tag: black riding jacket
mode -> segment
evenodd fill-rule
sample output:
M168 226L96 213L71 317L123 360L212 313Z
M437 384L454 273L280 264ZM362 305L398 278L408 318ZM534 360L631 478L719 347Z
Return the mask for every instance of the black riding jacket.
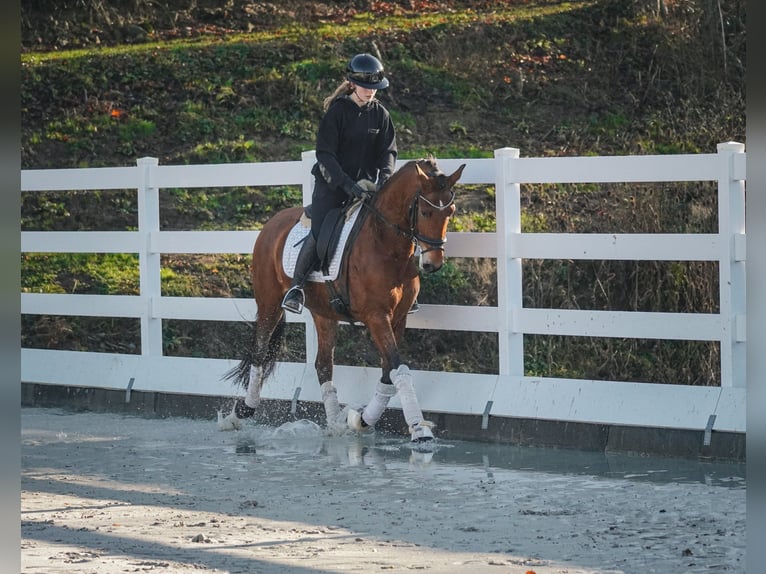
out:
M361 108L348 96L342 96L333 101L321 121L317 135L316 150L317 163L312 171L315 176L324 180L332 188L343 187L349 179L353 182L365 179L375 182L382 183L390 177L393 172L397 155L397 149L395 129L387 109L376 99Z

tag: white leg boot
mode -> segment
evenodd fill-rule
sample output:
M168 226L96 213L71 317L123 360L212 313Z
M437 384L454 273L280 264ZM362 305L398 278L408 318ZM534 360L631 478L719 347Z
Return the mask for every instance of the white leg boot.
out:
M396 388L391 384L386 384L379 381L376 386L375 392L369 404L361 409L349 409L347 420L349 427L353 430L360 432L369 432L381 417L390 400L396 393Z
M344 409L341 409L337 396L337 390L332 381L327 381L320 386L321 394L326 414L327 430L330 434L342 434L346 429L346 414Z
M245 405L251 409L256 409L261 401L260 393L263 384L262 369L251 365L247 391L244 400ZM218 411L217 416L217 424L220 431L242 430L244 419L238 417L236 412L237 404L236 400L232 411L224 417L222 411Z
M341 410L337 396L337 390L332 381L327 381L320 386L322 400L325 408L326 416L328 423L336 420Z
M263 383L262 376L262 371L260 367L250 366L250 376L246 395L244 400L246 405L251 408L257 408L261 399L260 394Z
M362 411L362 415L365 422L370 426L374 426L380 419L390 400L396 393L396 389L393 384L386 384L378 381L374 394L369 404L364 407Z
M408 423L412 442L418 442L429 441L434 438L432 430L434 426L432 422L424 420L422 412L420 408L412 381L412 376L407 365L401 364L397 370L391 370L390 375L400 399L405 420Z

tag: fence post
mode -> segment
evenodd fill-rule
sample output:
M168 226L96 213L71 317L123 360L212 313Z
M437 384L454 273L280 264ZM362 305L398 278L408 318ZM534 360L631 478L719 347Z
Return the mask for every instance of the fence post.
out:
M145 356L161 356L163 352L162 320L153 316L153 302L161 296L160 261L160 254L152 251L152 236L160 231L159 200L159 191L155 184L155 176L158 165L158 158L145 157L137 160L138 167L141 171L138 193L138 229L143 239L142 248L139 254L140 294L145 306L140 319L141 325L141 354Z
M503 319L499 339L499 375L524 376L524 358L523 333L515 331L514 314L523 306L522 291L522 262L520 258L510 258L510 244L513 233L521 233L520 184L514 182L512 175L512 160L518 159L520 151L516 148L501 148L495 150L496 222L496 233L498 244L497 259L498 311Z
M719 163L718 186L718 198L719 232L722 247L719 262L719 296L722 327L721 340L721 386L746 387L746 289L745 262L746 258L745 243L745 183L743 179L735 179L734 166L735 154L744 154L745 144L734 142L719 143L717 147Z
M304 177L302 186L303 200L303 205L310 205L314 183L314 178L310 171L316 161L316 154L314 150L303 151L301 155L302 167L301 167Z
M311 204L314 180L311 170L316 160L316 154L314 150L302 151L301 158L302 164L301 168L304 177L302 186L303 202L303 206ZM308 312L304 315L306 318L304 322L305 326L306 365L309 365L314 363L318 349L318 340L314 323Z

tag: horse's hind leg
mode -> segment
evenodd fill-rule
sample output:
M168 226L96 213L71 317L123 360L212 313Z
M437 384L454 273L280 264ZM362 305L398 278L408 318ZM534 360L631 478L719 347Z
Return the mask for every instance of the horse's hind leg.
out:
M283 314L280 310L267 314L260 314L253 325L253 337L251 343L239 365L228 374L226 378L234 379L246 388L246 394L244 398L236 399L231 412L228 416L224 417L219 413L218 427L222 430L235 430L241 428L243 419L252 417L261 400L260 393L266 379L272 372L276 362L276 357L284 334L285 324L282 320Z
M337 331L337 321L312 314L317 333L318 347L315 366L320 386L321 394L326 416L328 430L335 431L340 427L345 428L345 420L337 395L337 390L332 380L333 376L333 360Z

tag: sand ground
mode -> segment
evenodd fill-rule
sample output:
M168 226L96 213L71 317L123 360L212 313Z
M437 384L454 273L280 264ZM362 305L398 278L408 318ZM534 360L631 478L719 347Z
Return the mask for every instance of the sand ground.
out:
M405 439L378 434L331 436L309 421L298 421L275 428L251 424L239 432L218 432L214 420L148 419L100 413L74 413L56 409L22 409L21 556L23 573L274 573L411 572L492 574L745 572L745 466L453 442L437 442L430 453L414 452Z

